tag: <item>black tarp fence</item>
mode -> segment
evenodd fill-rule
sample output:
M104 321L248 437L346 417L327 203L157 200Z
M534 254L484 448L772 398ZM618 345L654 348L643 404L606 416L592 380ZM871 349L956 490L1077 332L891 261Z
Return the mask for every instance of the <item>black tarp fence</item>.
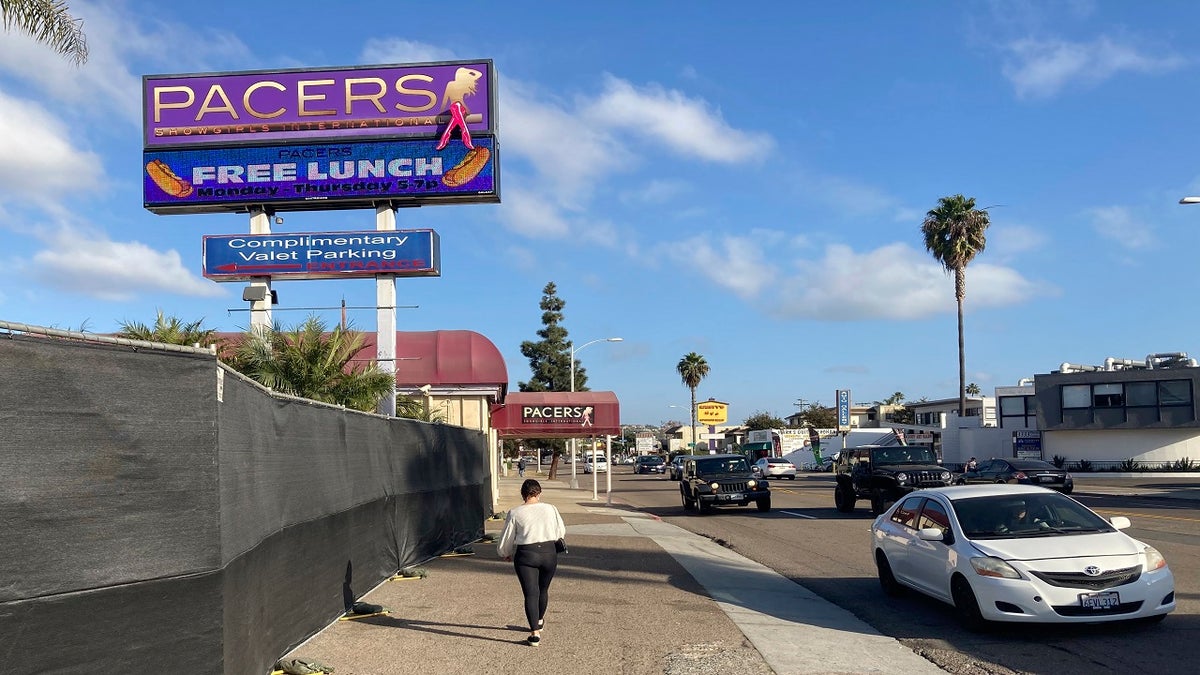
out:
M0 333L0 631L0 659L6 673L267 673L278 658L337 618L356 599L399 570L476 541L492 508L485 436L479 431L359 413L276 395L220 365L213 354L171 351L19 333Z

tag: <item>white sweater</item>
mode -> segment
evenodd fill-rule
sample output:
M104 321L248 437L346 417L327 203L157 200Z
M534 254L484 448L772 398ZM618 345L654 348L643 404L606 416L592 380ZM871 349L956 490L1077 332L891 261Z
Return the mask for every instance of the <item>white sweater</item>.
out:
M556 507L550 504L538 502L531 504L523 504L508 511L503 529L497 544L497 554L503 558L512 556L518 545L552 541L565 537L565 525Z

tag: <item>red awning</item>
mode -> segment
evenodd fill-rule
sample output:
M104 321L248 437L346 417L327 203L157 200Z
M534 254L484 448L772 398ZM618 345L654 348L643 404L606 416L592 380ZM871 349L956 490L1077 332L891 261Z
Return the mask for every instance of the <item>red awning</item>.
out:
M591 436L620 435L619 402L614 392L520 392L508 394L503 403L491 407L492 426L501 438L578 438Z
M396 370L398 387L403 389L423 386L488 385L499 387L502 393L507 389L508 377L505 363L497 347L483 335L469 330L438 330L434 331L398 331L396 335ZM365 333L364 347L354 357L355 361L375 361L376 353L376 333Z

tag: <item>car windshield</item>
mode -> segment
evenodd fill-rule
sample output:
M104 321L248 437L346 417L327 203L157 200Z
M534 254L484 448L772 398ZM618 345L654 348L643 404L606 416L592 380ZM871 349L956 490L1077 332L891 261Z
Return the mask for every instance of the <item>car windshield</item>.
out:
M1056 536L1115 531L1110 523L1083 505L1061 494L1047 491L1043 493L1032 493L953 499L953 507L965 536L970 539L988 539Z
M745 458L741 457L733 458L712 458L700 459L696 461L696 468L698 474L705 475L709 475L729 473L744 473L749 471L749 467Z
M660 457L643 457L638 460L642 463L651 464L662 464L664 460Z
M881 448L874 451L874 461L879 464L937 464L937 458L932 449L926 447L910 446L896 446L898 447Z

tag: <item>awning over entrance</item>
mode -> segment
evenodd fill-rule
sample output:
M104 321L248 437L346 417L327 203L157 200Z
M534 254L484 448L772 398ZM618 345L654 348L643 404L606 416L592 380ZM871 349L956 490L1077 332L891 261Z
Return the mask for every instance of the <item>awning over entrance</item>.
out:
M501 438L577 438L591 436L620 435L619 402L614 392L544 392L540 393L520 392L507 394L503 403L491 406L492 426Z

